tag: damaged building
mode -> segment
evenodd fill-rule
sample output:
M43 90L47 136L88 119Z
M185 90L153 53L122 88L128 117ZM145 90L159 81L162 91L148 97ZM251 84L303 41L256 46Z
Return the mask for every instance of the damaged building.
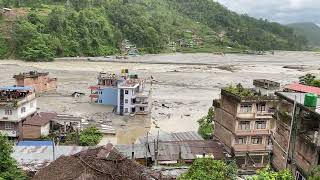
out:
M320 128L320 98L315 94L295 92L277 92L276 94L279 98L279 103L277 107L277 110L274 116L276 120L276 129L273 135L273 148L272 165L276 170L289 169L292 171L298 180L306 180L313 167L320 165L320 154L319 150L320 144L320 136L319 132Z
M255 89L245 89L241 87L236 87L246 93L232 91L227 88L221 90L221 98L212 102L215 109L214 122L215 129L214 134L218 139L228 147L230 153L234 155L240 168L248 170L265 167L270 161L270 154L272 151L271 132L275 127L275 121L272 116L276 107L277 99L273 92L280 88L280 84L275 82L261 79L257 80L254 80Z
M30 71L31 72L21 73L13 76L13 77L16 81L16 86L24 87L25 86L33 87L35 91L36 94L41 94L46 92L55 91L57 88L57 78L50 78L48 72L44 72Z
M98 85L90 87L91 91L90 97L92 102L95 102L99 104L110 105L115 107L115 113L122 115L137 115L135 114L144 115L149 114L151 110L151 85L147 84L145 79L139 78L137 74L129 74L128 69L122 69L121 74L99 73L98 78Z
M13 139L23 139L23 122L32 117L36 113L37 109L37 103L35 94L32 87L23 87L10 86L6 87L0 87L0 132L4 134Z

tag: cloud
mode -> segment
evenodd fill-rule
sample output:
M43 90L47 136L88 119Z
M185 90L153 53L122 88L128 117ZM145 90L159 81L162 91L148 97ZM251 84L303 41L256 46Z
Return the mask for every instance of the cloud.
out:
M247 14L254 17L259 18L267 19L271 21L274 21L286 24L296 22L312 22L320 24L320 0L215 0L232 10L242 14Z

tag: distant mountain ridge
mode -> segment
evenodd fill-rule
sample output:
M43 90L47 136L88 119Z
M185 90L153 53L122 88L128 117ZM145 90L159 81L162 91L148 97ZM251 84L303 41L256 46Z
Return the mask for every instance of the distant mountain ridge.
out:
M305 36L309 42L312 46L320 47L320 27L314 23L310 22L301 22L303 23L298 23L288 24L289 27L293 28L295 32L299 35Z

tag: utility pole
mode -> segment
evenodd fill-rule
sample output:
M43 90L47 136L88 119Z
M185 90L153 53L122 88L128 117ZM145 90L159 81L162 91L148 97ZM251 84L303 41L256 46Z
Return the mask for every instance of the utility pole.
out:
M148 149L148 131L147 134L145 146L146 150L145 151L145 165L147 166L148 165L147 161L148 161L147 155Z
M285 168L288 168L288 161L290 153L289 154L290 149L291 139L292 134L292 130L295 118L296 103L296 99L297 97L295 96L294 104L293 109L291 122L289 134L289 137L287 145L287 153L285 161L286 165L285 163Z
M159 165L158 164L158 156L157 143L155 139L154 140L154 147L155 161L155 166Z

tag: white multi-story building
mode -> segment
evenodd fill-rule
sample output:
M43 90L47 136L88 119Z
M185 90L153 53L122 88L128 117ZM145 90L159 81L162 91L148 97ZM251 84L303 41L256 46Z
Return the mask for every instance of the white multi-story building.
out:
M33 88L29 87L19 87L11 86L9 87L0 87L0 132L8 136L8 137L21 139L23 136L22 125L24 121L32 116L36 113L37 109L37 103L35 94Z
M151 85L147 85L145 79L139 78L137 74L131 75L128 74L128 70L123 70L121 75L112 74L104 73L100 73L98 77L98 85L89 87L92 91L90 96L92 101L99 104L110 105L115 106L115 110L117 114L124 115L133 115L138 114L143 115L148 114L151 110Z

